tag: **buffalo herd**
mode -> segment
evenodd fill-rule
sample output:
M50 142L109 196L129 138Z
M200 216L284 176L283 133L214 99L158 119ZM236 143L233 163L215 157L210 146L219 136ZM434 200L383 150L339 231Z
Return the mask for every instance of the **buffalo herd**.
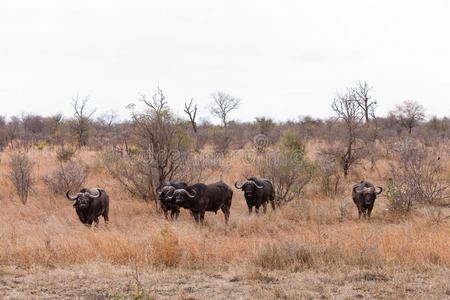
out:
M212 212L217 213L220 209L224 215L226 225L230 216L230 210L232 202L233 192L230 186L221 181L215 183L209 184L200 183L189 185L184 182L165 182L158 190L160 206L167 220L169 211L172 220L177 219L180 213L180 207L189 210L196 222L204 222L205 212ZM108 224L109 201L109 197L104 189L98 188L87 189L82 187L76 196L70 196L70 191L66 191L66 196L69 200L74 201L73 205L79 218L82 223L90 226L93 222L97 226L101 215ZM274 211L275 209L275 190L273 184L269 179L251 177L241 184L234 183L235 188L243 191L248 208L249 215L251 215L253 207L255 208L255 213L258 214L261 205L265 214L269 201ZM362 213L366 219L370 217L376 197L383 190L381 186L375 186L364 179L352 187L352 197L353 201L357 207L360 219Z

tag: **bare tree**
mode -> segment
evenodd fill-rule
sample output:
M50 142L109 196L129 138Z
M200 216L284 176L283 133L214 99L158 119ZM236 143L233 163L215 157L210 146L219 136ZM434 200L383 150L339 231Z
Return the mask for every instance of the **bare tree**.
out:
M184 107L185 105L184 111L188 116L192 126L194 133L197 134L197 127L196 120L197 108L197 104L195 104L192 108L193 101L192 97L188 105L186 101L184 104Z
M355 146L359 129L363 118L362 110L355 99L355 95L349 90L346 94L338 94L334 100L332 105L332 109L343 122L345 127L345 145L342 152L335 148L332 152L338 156L344 172L344 176L346 177L351 166L355 162L359 159L359 156L355 150Z
M401 104L396 106L395 110L390 113L392 115L396 117L400 122L400 124L408 130L409 134L411 134L414 127L418 126L419 122L424 120L425 116L425 108L417 102L410 100L406 100Z
M145 104L147 108L143 111L135 111L133 104L128 107L132 110L132 127L134 134L134 150L130 152L128 156L121 157L113 153L106 153L104 156L104 161L108 169L115 178L124 185L129 192L142 198L147 201L153 199L157 206L157 190L167 181L173 180L180 170L186 156L190 149L191 144L185 127L185 123L173 115L169 109L162 92L158 87L158 90L152 98L152 100L147 100L145 96L141 94L141 99Z
M115 147L117 140L117 122L118 116L115 111L110 110L104 113L100 116L95 119L97 120L93 123L95 130L95 134L97 139L101 143L96 143L102 146L106 144L110 144Z
M150 101L145 94L141 93L139 94L140 96L139 100L140 100L145 103L148 107L150 109L159 114L165 110L167 106L167 101L165 100L166 98L162 91L160 87L158 85L157 90L154 94L153 93L152 100Z
M31 161L26 153L22 153L14 153L10 155L9 170L9 178L11 182L12 182L21 201L25 205L27 202L28 196L32 189L33 182L32 174L34 165Z
M194 131L195 139L195 148L199 149L199 141L197 125L196 121L197 111L198 109L196 104L195 103L193 107L193 101L192 97L188 105L186 101L184 104L185 108L184 107L184 112L187 114L193 130Z
M237 98L235 98L228 94L223 92L217 92L219 93L212 94L213 102L210 107L210 112L221 120L223 125L225 129L227 128L228 120L229 113L234 110L238 108L241 100Z
M371 85L370 87L367 82L357 82L357 83L356 87L352 88L351 91L357 104L363 112L366 124L368 125L370 116L373 118L375 118L374 110L377 104L377 101L372 100L372 95L371 97L370 92L372 89Z
M88 140L89 136L89 130L91 119L96 110L97 109L93 109L87 110L86 106L88 101L89 101L89 97L86 97L81 101L78 96L72 99L72 104L74 111L74 125L75 137L77 144L78 148L80 148L87 145Z

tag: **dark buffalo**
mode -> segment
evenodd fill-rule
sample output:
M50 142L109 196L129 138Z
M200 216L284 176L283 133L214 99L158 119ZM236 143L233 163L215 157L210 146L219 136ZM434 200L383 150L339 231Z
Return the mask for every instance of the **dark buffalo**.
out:
M171 213L171 219L177 219L179 215L180 211L179 206L175 204L175 203L174 199L171 199L167 196L172 195L172 193L177 189L182 189L187 187L188 185L184 182L165 182L159 194L159 196L160 206L164 213L166 219L168 219L168 211L172 212Z
M203 224L205 212L210 211L217 213L220 208L225 216L225 222L227 225L229 218L233 192L229 186L220 181L220 182L207 185L202 183L195 184L182 189L176 189L170 197L168 198L175 199L175 203L181 207L190 210L196 222L201 221Z
M367 181L364 180L353 186L352 195L353 201L356 205L358 209L358 214L360 219L361 215L362 214L370 219L371 212L375 203L376 195L380 194L383 190L381 186L377 186L378 190L377 192L374 185Z
M82 188L76 196L72 197L69 194L70 190L66 192L66 196L69 200L76 201L73 205L75 208L78 216L80 220L83 224L91 225L94 221L96 227L99 222L98 216L103 216L106 224L108 224L109 198L107 194L104 190L100 188L96 188L90 189Z
M275 210L274 195L274 189L272 183L267 179L258 179L254 177L250 177L247 181L239 186L235 181L235 187L244 191L244 195L248 206L249 215L251 215L253 206L255 210L256 214L258 214L260 206L263 206L263 212L266 213L267 207L267 202L271 201L270 202L273 210Z

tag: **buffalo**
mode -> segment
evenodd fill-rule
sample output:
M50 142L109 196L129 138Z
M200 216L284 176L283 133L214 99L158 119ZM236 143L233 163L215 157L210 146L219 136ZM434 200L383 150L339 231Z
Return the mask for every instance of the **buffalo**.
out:
M173 194L172 193L177 189L182 189L187 187L188 185L184 182L165 182L159 194L159 196L160 206L164 213L166 219L168 219L168 211L172 212L171 213L170 215L172 220L177 219L179 215L180 211L179 207L177 204L176 205L174 200L169 198L168 196Z
M233 193L230 187L221 181L216 183L205 185L207 184L200 183L194 184L182 189L177 189L168 197L171 199L175 199L175 204L186 209L190 210L196 222L204 223L204 216L206 211L217 212L220 208L225 216L225 223L227 224L229 219Z
M365 180L364 180L353 186L352 193L352 198L358 209L359 220L361 218L361 214L363 214L365 218L370 218L371 212L375 203L376 195L380 194L383 190L381 186L376 187L371 183ZM375 189L378 188L378 191Z
M93 189L82 188L76 196L72 197L69 195L70 191L69 189L66 193L66 197L70 200L75 201L73 205L79 218L82 223L90 226L94 221L96 227L99 222L98 216L103 216L106 224L108 224L109 218L108 219L109 205L109 197L103 189L99 188L91 188Z
M254 177L250 177L246 182L239 186L235 181L235 187L244 191L244 195L247 203L249 214L250 216L252 213L252 208L255 207L256 214L258 214L260 206L263 206L263 212L266 213L267 207L267 202L271 201L270 202L273 210L275 210L274 194L274 190L273 185L270 180L266 179L258 179Z

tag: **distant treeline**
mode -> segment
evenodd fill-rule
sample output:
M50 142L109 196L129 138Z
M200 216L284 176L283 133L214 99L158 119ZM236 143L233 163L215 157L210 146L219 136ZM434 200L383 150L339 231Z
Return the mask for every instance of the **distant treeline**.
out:
M72 118L65 118L60 114L48 117L31 114L26 114L19 116L14 116L7 119L0 115L0 150L7 148L29 148L33 146L58 145L71 145L75 147L87 146L93 149L101 149L108 146L122 147L133 144L134 138L133 121L117 122L113 114L84 120L80 135L80 123L76 116ZM230 149L241 149L245 144L253 142L254 137L260 134L266 135L270 144L276 144L285 130L292 130L305 141L312 139L320 139L326 141L333 141L342 139L346 132L343 127L344 122L335 118L320 119L307 116L296 121L276 122L266 117L257 118L252 122L246 122L228 121L227 127ZM425 145L445 140L450 138L450 117L433 117L426 121L420 121L410 134L395 115L391 115L387 117L378 117L372 120L371 126L367 128L365 133L375 139L398 138L410 136L420 139ZM204 122L197 124L197 134L193 132L190 122L187 119L184 123L184 128L191 138L196 140L196 148L201 149L206 143L220 148L222 126Z

